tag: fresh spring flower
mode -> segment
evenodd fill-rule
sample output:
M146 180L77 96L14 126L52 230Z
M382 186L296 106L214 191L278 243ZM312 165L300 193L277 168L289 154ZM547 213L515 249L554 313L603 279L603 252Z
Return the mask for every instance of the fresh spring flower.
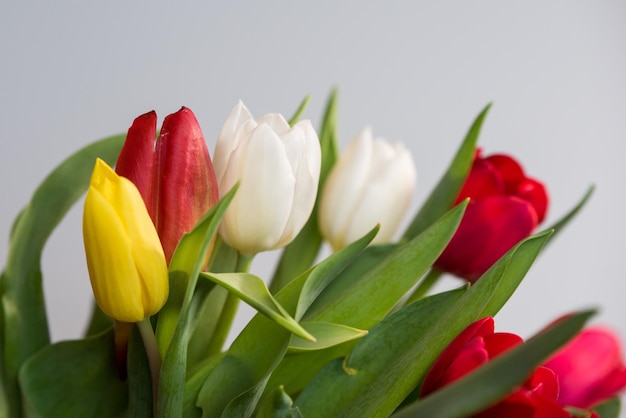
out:
M592 327L584 330L547 361L544 366L554 371L558 378L560 387L559 402L563 405L581 408L588 408L615 395L626 387L626 368L620 342L616 335L611 331L603 328Z
M137 117L130 128L116 165L116 172L132 181L140 191L160 238L168 264L177 245L184 233L189 232L206 212L217 203L219 196L213 168L201 129L191 109L183 107L177 112L169 115L165 118L158 138L156 138L157 114L153 111Z
M506 351L523 342L521 338L514 334L494 332L494 318L488 317L477 321L469 326L455 338L449 346L442 352L426 375L421 388L421 397L425 397L471 372ZM491 407L472 416L472 418L569 418L570 414L557 402L559 387L557 378L551 370L545 367L537 367L520 387L507 397Z
M119 176L102 160L98 159L94 168L84 205L83 232L87 263L91 282L96 301L102 310L113 319L123 322L139 322L159 311L167 299L169 290L167 265L159 238L140 194L135 185L127 179Z
M319 215L319 223L322 236L330 243L334 250L339 250L364 235L379 223L381 228L372 243L385 243L391 241L409 205L415 189L416 177L416 169L411 155L403 145L399 144L392 145L382 138L373 138L371 129L365 128L350 144L330 173L322 192Z
M308 120L301 120L291 128L281 114L267 114L255 119L240 101L227 118L219 135L214 154L214 165L220 193L225 194L239 182L240 186L224 217L220 227L220 234L226 243L241 252L251 254L285 246L296 236L309 218L315 201L320 173L321 153L317 134Z
M471 199L460 225L447 247L436 262L435 267L463 278L471 282L475 281L512 247L524 238L528 237L545 217L548 205L547 191L542 183L526 176L520 164L512 157L505 155L494 155L485 158L477 151L471 171L456 201L458 203L469 197Z

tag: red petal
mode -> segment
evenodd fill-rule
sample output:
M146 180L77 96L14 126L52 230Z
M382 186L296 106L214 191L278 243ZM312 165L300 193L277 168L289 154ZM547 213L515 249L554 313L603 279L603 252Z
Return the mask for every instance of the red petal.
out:
M498 356L504 352L523 342L522 338L517 335L509 333L495 333L484 338L484 343L487 350L489 354L489 358L492 359Z
M515 197L500 196L487 198L478 201L470 202L463 219L453 238L435 264L437 268L474 282L506 252L521 240L529 236L537 225L537 216L533 207L527 202Z
M469 197L473 200L477 200L491 196L505 195L505 189L504 183L499 173L493 165L486 160L481 158L476 158L469 174L457 198L456 203L458 203Z
M157 116L155 112L151 111L136 118L128 131L126 140L118 158L116 166L116 171L119 175L127 178L133 182L139 190L153 220L155 209L153 202L154 147L155 145Z
M492 317L486 317L475 322L470 325L463 331L446 347L435 361L426 376L422 385L421 392L422 397L433 392L443 386L445 382L441 381L447 369L458 355L465 347L468 343L474 339L493 334L494 330L494 322Z
M163 245L167 261L169 261L178 242L184 233L190 231L195 224L217 201L219 197L213 168L202 132L196 118L190 109L184 107L177 112L166 117L156 146L157 162L156 173L157 206L155 224Z
M541 183L533 179L527 178L518 184L512 194L521 198L531 203L531 205L536 209L538 220L538 224L542 222L546 215L549 199L545 186Z
M502 154L494 154L484 159L487 161L497 170L505 185L508 191L510 186L513 186L526 178L523 170L520 164L515 159L510 156Z

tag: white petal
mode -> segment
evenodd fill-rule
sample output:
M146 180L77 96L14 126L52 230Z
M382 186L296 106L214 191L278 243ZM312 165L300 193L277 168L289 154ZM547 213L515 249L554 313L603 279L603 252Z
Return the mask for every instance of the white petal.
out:
M229 114L223 125L217 141L213 156L213 165L218 183L220 183L228 165L233 150L238 146L237 131L248 121L253 119L252 115L240 100Z

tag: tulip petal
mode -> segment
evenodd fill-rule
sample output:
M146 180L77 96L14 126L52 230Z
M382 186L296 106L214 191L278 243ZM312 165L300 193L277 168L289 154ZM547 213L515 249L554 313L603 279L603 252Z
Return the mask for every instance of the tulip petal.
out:
M537 215L531 204L516 197L508 196L498 196L470 202L460 225L456 233L445 250L435 264L436 268L446 271L473 282L477 279L506 252L521 240L530 235L537 225Z
M294 194L295 180L281 140L267 124L261 124L253 130L247 141L234 150L228 170L234 180L240 181L240 187L225 215L223 224L220 230L225 241L230 245L245 253L253 253L274 248L283 232L290 213Z
M141 292L138 277L131 254L130 242L125 235L124 227L119 220L115 211L101 194L95 190L90 188L85 201L83 227L83 232L88 268L93 291L99 306L109 316L124 322L139 322L144 318L141 300L133 297ZM110 242L108 246L102 242Z
M177 112L166 117L159 137L156 143L156 165L155 170L156 210L153 219L161 240L168 262L183 234L190 231L196 223L219 199L215 175L203 135L199 125L192 111L184 107Z
M156 208L149 203L154 201L154 152L156 136L156 129L157 117L156 112L152 111L136 118L130 128L116 164L116 172L120 175L130 180L135 184L148 208L151 218L155 215Z
M240 138L236 135L242 126L249 121L254 121L252 115L243 103L240 100L235 107L231 111L223 125L218 138L214 152L214 167L216 178L220 185L229 164L231 154L239 145ZM225 194L232 186L222 192Z
M294 191L293 200L291 204L292 209L284 230L276 246L281 247L291 241L302 228L310 216L316 199L321 162L321 152L318 144L319 140L309 120L305 120L298 123L284 135L281 138L285 147L286 154L291 166L297 186Z

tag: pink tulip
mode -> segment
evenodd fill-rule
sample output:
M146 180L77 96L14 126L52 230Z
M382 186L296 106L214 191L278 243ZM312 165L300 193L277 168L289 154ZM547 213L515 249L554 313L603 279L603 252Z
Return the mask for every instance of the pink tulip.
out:
M626 387L626 368L619 340L614 333L606 329L594 327L584 330L546 362L544 366L554 371L559 381L560 391L558 399L561 404L581 408L587 408L613 396Z
M495 333L493 318L487 317L472 324L459 334L446 349L442 352L425 377L421 390L421 398L451 383L487 363L504 352L523 342L520 336L507 333ZM557 402L558 384L555 374L550 370L544 367L539 367L533 371L531 375L523 384L507 397L496 404L472 416L474 418L567 418L571 415Z
M548 196L544 185L538 181L526 176L520 164L508 155L494 155L484 158L478 150L470 173L457 198L456 204L467 198L471 198L464 217L453 238L435 264L436 268L474 282L511 248L521 240L529 236L545 217L548 205Z
M191 230L196 223L219 199L219 195L213 167L200 127L191 109L183 107L177 112L167 116L163 123L160 135L156 137L157 114L153 111L136 118L131 126L117 162L116 170L118 174L131 180L139 190L160 238L168 264L182 235Z

